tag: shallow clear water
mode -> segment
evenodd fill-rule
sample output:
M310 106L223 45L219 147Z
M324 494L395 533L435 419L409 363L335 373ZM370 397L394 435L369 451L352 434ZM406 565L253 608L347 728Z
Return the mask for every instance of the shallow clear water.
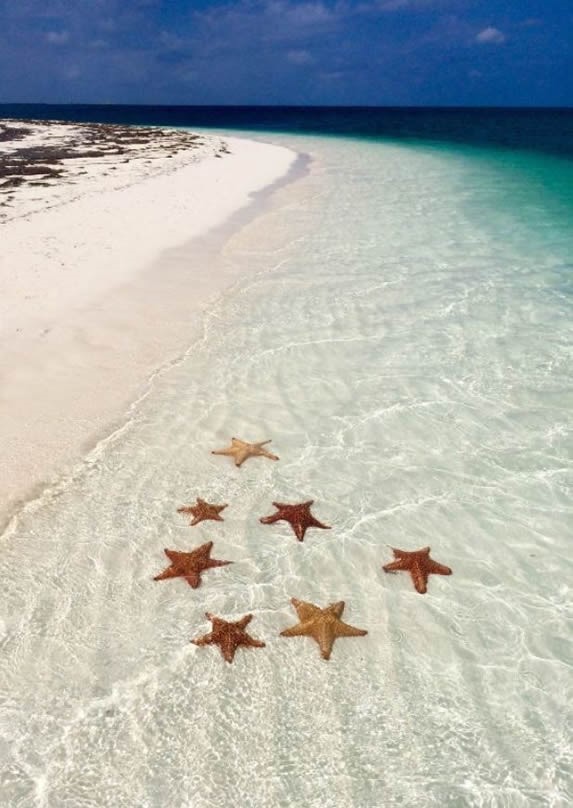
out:
M247 263L255 274L222 298L206 317L204 336L179 363L156 376L151 392L131 413L124 427L94 451L76 475L26 508L2 542L0 570L3 586L0 667L0 803L12 806L232 806L317 808L403 806L563 806L571 802L571 608L572 370L570 165L553 158L431 148L292 136L284 141L316 157L309 177L281 192L281 202L230 240L220 260ZM322 604L346 600L345 620L370 632L365 638L339 640L328 663L311 640L277 636L295 621L290 596ZM196 648L188 640L209 630L204 611L235 619L253 611L252 634L268 643L264 650L238 650L234 665L226 665L216 648ZM196 592L180 580L155 583L150 579L166 566L162 548L187 550L212 538L216 556L236 563L208 573ZM393 546L412 550L427 545L454 576L431 576L426 597L415 593L408 576L382 573ZM272 500L295 502L314 498L316 516L334 529L310 531L300 545L286 524L261 526ZM250 440L271 439L281 461L250 460L240 469L209 451L224 446L232 434ZM224 523L189 528L175 509L198 496L229 504Z

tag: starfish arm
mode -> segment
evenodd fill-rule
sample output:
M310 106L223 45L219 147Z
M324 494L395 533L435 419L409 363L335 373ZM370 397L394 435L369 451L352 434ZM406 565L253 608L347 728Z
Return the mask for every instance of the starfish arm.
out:
M173 565L165 570L154 577L152 580L157 581L178 577L180 574Z
M191 640L191 643L200 646L211 644L213 640L213 636L212 632L202 636Z
M164 553L167 557L173 563L175 563L182 558L186 554L176 551L170 550L165 547Z
M413 551L407 551L391 547L393 554L396 559L407 559L413 555ZM420 552L429 553L430 548L427 547L420 550L415 552Z
M301 622L285 629L280 632L280 636L290 637L297 636L306 636L310 633L309 631L310 627L308 622Z
M193 508L189 506L182 506L177 509L177 513L190 514L192 514Z
M192 572L185 575L185 579L190 586L195 589L199 587L201 583L200 573Z
M292 597L291 602L294 607L301 622L307 621L321 613L321 609L313 604L299 600Z
M222 522L224 521L223 517L221 517L219 513L215 513L211 518L216 521L220 521Z
M232 663L233 661L236 649L236 645L230 637L221 641L219 646L222 654L224 658L227 662Z
M407 559L403 558L390 563L383 565L382 569L386 572L403 571L408 569L409 564Z
M211 454L216 455L222 455L226 456L233 455L235 451L231 448L226 448L228 449L213 450L212 449Z
M253 615L252 614L248 614L234 624L240 629L243 630L251 621L253 617Z
M198 523L202 521L202 519L200 516L196 515L195 515L190 523L190 526L194 526L198 524Z
M278 456L265 450L260 450L260 455L267 458L276 461L280 460Z
M261 517L259 521L263 524L271 524L276 522L283 518L278 513L265 517Z
M240 467L245 461L249 456L248 450L242 450L240 451L234 451L233 453L235 457L235 463L236 467Z
M341 621L335 625L336 637L348 637L365 636L368 632L364 630L351 626Z
M430 573L444 575L452 575L452 570L448 567L432 560L430 560L428 564L428 570Z
M213 559L209 559L207 568L211 568L224 566L228 565L234 562L229 561Z
M343 612L345 607L345 601L341 601L329 605L325 611L331 612L333 614L338 618L340 618Z
M417 563L411 568L410 572L414 586L417 592L424 595L427 591L427 574Z
M334 634L325 626L320 626L318 632L314 635L319 645L322 658L326 660L330 658L335 638Z
M301 543L303 540L308 526L300 522L296 523L292 523L292 528L297 538Z
M261 648L266 646L264 642L254 638L247 634L246 633L242 639L242 644L250 647L254 647Z
M331 526L327 526L319 521L315 517L311 516L311 520L308 526L310 526L325 529L331 529Z

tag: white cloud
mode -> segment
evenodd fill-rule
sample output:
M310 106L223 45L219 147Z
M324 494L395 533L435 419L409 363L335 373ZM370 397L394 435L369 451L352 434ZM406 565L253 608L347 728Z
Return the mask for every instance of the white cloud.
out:
M490 43L495 44L502 44L507 39L504 33L495 27L489 26L478 33L475 38L478 43L486 44Z
M69 32L65 30L60 31L51 31L46 34L46 41L51 44L59 46L66 44L69 40Z
M116 21L112 18L109 17L98 20L97 24L99 28L109 33L112 33L116 31L118 27Z
M394 11L406 9L414 5L419 5L419 3L412 2L412 0L380 0L376 5L380 10L385 11ZM426 3L422 3L425 5Z
M72 65L64 71L64 75L66 79L70 80L74 80L78 78L82 75L82 72L78 66Z
M198 76L198 72L191 67L184 63L177 71L177 78L181 81L186 84L193 84L197 82Z
M271 15L286 18L293 24L303 26L312 26L329 22L335 17L335 13L322 2L305 2L301 3L287 2L283 0L271 0L266 7L266 12Z
M344 71L331 71L329 72L324 72L320 73L320 79L327 81L337 81L345 77Z
M306 65L311 63L314 61L312 55L306 50L292 50L287 53L287 60L293 64L298 65Z
M159 37L160 44L168 50L174 51L182 49L184 47L185 43L184 39L176 35L166 31L162 31Z
M446 7L452 4L456 0L377 0L374 4L373 8L383 11L397 11L410 10L412 11L430 9L434 8L438 9Z

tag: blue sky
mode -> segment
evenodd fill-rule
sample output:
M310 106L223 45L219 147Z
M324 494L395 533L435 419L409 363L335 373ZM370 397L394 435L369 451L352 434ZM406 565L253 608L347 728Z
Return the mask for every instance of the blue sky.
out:
M0 102L207 104L544 105L573 105L573 0L0 0Z

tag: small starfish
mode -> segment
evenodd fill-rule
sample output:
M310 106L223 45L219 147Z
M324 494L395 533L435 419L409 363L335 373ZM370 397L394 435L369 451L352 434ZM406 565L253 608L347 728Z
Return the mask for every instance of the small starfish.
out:
M227 504L219 505L210 504L198 497L195 506L184 506L177 509L177 513L182 513L193 516L190 526L194 526L202 521L207 520L224 521L220 514L221 511L227 507Z
M265 643L255 639L248 634L244 630L252 619L253 615L248 614L239 620L234 622L230 622L206 612L206 616L212 623L212 632L191 641L194 644L200 646L211 644L218 645L225 660L230 663L233 661L236 650L240 645L259 648L265 647Z
M171 562L171 566L166 569L161 573L154 577L155 581L178 577L182 577L186 579L188 583L192 588L196 588L200 585L202 572L208 569L227 565L233 563L229 561L223 561L209 558L213 544L211 541L202 545L191 552L181 552L165 549L164 552Z
M262 448L272 441L269 440L257 443L249 443L233 437L231 440L231 445L225 449L211 451L215 455L224 455L234 457L236 467L239 467L243 464L245 460L251 457L262 456L274 460L279 460L278 456L275 455Z
M396 560L383 566L383 570L387 572L406 571L410 573L416 590L423 595L427 590L427 583L429 574L433 574L448 575L452 574L452 570L448 567L437 562L430 558L430 547L426 547L416 551L408 551L392 548L393 553Z
M298 624L282 631L280 636L310 636L317 642L320 648L322 658L329 660L333 645L336 639L340 637L366 636L367 631L353 627L340 620L346 604L342 601L332 604L323 609L313 604L292 598L291 602L295 608L300 619Z
M332 529L320 522L311 514L310 509L313 504L313 500L299 504L292 505L276 502L271 503L278 510L275 514L265 517L260 518L260 522L264 524L271 524L281 520L289 522L298 540L303 542L306 531L309 527L315 527L325 529Z

